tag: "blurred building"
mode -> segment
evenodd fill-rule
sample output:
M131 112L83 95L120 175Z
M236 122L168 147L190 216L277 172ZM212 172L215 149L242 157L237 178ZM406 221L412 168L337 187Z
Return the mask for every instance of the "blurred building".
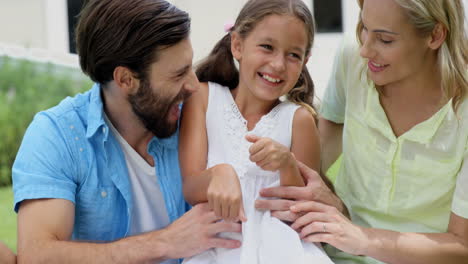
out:
M0 54L29 57L32 59L47 60L59 63L78 67L78 61L75 55L71 55L75 50L73 35L73 29L76 23L76 18L84 0L0 0ZM344 33L353 34L359 13L359 9L356 0L304 0L314 13L317 22L318 32L308 67L316 84L318 97L321 97L328 81L335 51ZM223 28L225 23L233 22L246 0L168 0L173 4L190 13L192 20L192 31L191 38L195 53L195 62L207 55L216 42L225 34ZM467 9L467 0L463 0Z

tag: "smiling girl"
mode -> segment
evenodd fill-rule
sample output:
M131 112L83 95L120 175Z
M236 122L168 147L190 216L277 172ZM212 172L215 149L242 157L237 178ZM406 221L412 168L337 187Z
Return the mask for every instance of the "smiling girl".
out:
M190 263L331 263L321 248L311 243L303 243L296 232L283 222L271 216L270 212L256 210L253 206L261 188L280 185L303 186L304 182L299 172L295 158L318 170L320 161L318 136L312 106L313 84L305 66L309 56L314 36L314 20L306 5L300 0L251 0L243 7L234 26L216 46L210 55L197 69L197 76L204 84L184 105L180 136L180 158L186 200L193 205L207 201L218 218L227 221L243 221L241 234L223 234L228 237L242 241L241 249L214 249L186 261ZM239 70L235 67L234 58L239 64ZM279 100L286 95L287 101Z

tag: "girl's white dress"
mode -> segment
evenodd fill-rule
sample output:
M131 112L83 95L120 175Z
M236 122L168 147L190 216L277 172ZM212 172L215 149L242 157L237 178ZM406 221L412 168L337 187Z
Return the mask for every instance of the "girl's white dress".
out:
M242 224L242 234L236 233L224 233L219 236L235 239L242 241L242 246L237 249L211 249L184 261L187 264L267 264L304 263L317 264L333 263L324 252L322 248L318 245L301 241L298 233L284 223L270 215L270 211L261 211L254 208L255 200L259 198L259 192L262 188L279 185L279 172L271 172L263 170L250 161L248 150L251 144L244 138L248 134L252 134L262 137L268 137L290 148L294 113L300 107L296 104L286 101L279 104L270 111L267 115L263 116L252 131L247 131L247 123L241 114L228 88L215 83L209 83L209 96L206 117L206 123L208 143L208 159L207 168L222 163L232 164L239 178L242 191L244 208L248 221Z

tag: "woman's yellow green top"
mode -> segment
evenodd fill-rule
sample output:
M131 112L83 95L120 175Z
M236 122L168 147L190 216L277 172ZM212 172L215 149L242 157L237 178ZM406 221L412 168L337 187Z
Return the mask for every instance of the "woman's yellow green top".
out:
M399 137L395 136L379 100L379 95L374 85L366 76L366 62L359 55L359 47L356 40L346 39L340 49L335 61L331 79L323 100L321 111L322 117L333 122L344 124L343 133L343 154L340 168L334 183L338 195L348 207L352 221L360 226L378 228L403 232L446 232L451 212L468 219L468 104L466 98L454 113L451 100L431 117L415 126ZM329 253L336 263L382 263L368 257L356 257L329 248Z

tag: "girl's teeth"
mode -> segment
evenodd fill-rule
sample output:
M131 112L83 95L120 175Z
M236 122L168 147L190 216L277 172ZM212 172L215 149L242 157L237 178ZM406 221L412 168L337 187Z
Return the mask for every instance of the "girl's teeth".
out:
M372 62L371 62L374 66L379 67L383 67L384 65L383 64L379 64Z
M267 75L262 75L263 78L271 82L275 83L279 83L280 81L280 79L276 79L271 77Z

